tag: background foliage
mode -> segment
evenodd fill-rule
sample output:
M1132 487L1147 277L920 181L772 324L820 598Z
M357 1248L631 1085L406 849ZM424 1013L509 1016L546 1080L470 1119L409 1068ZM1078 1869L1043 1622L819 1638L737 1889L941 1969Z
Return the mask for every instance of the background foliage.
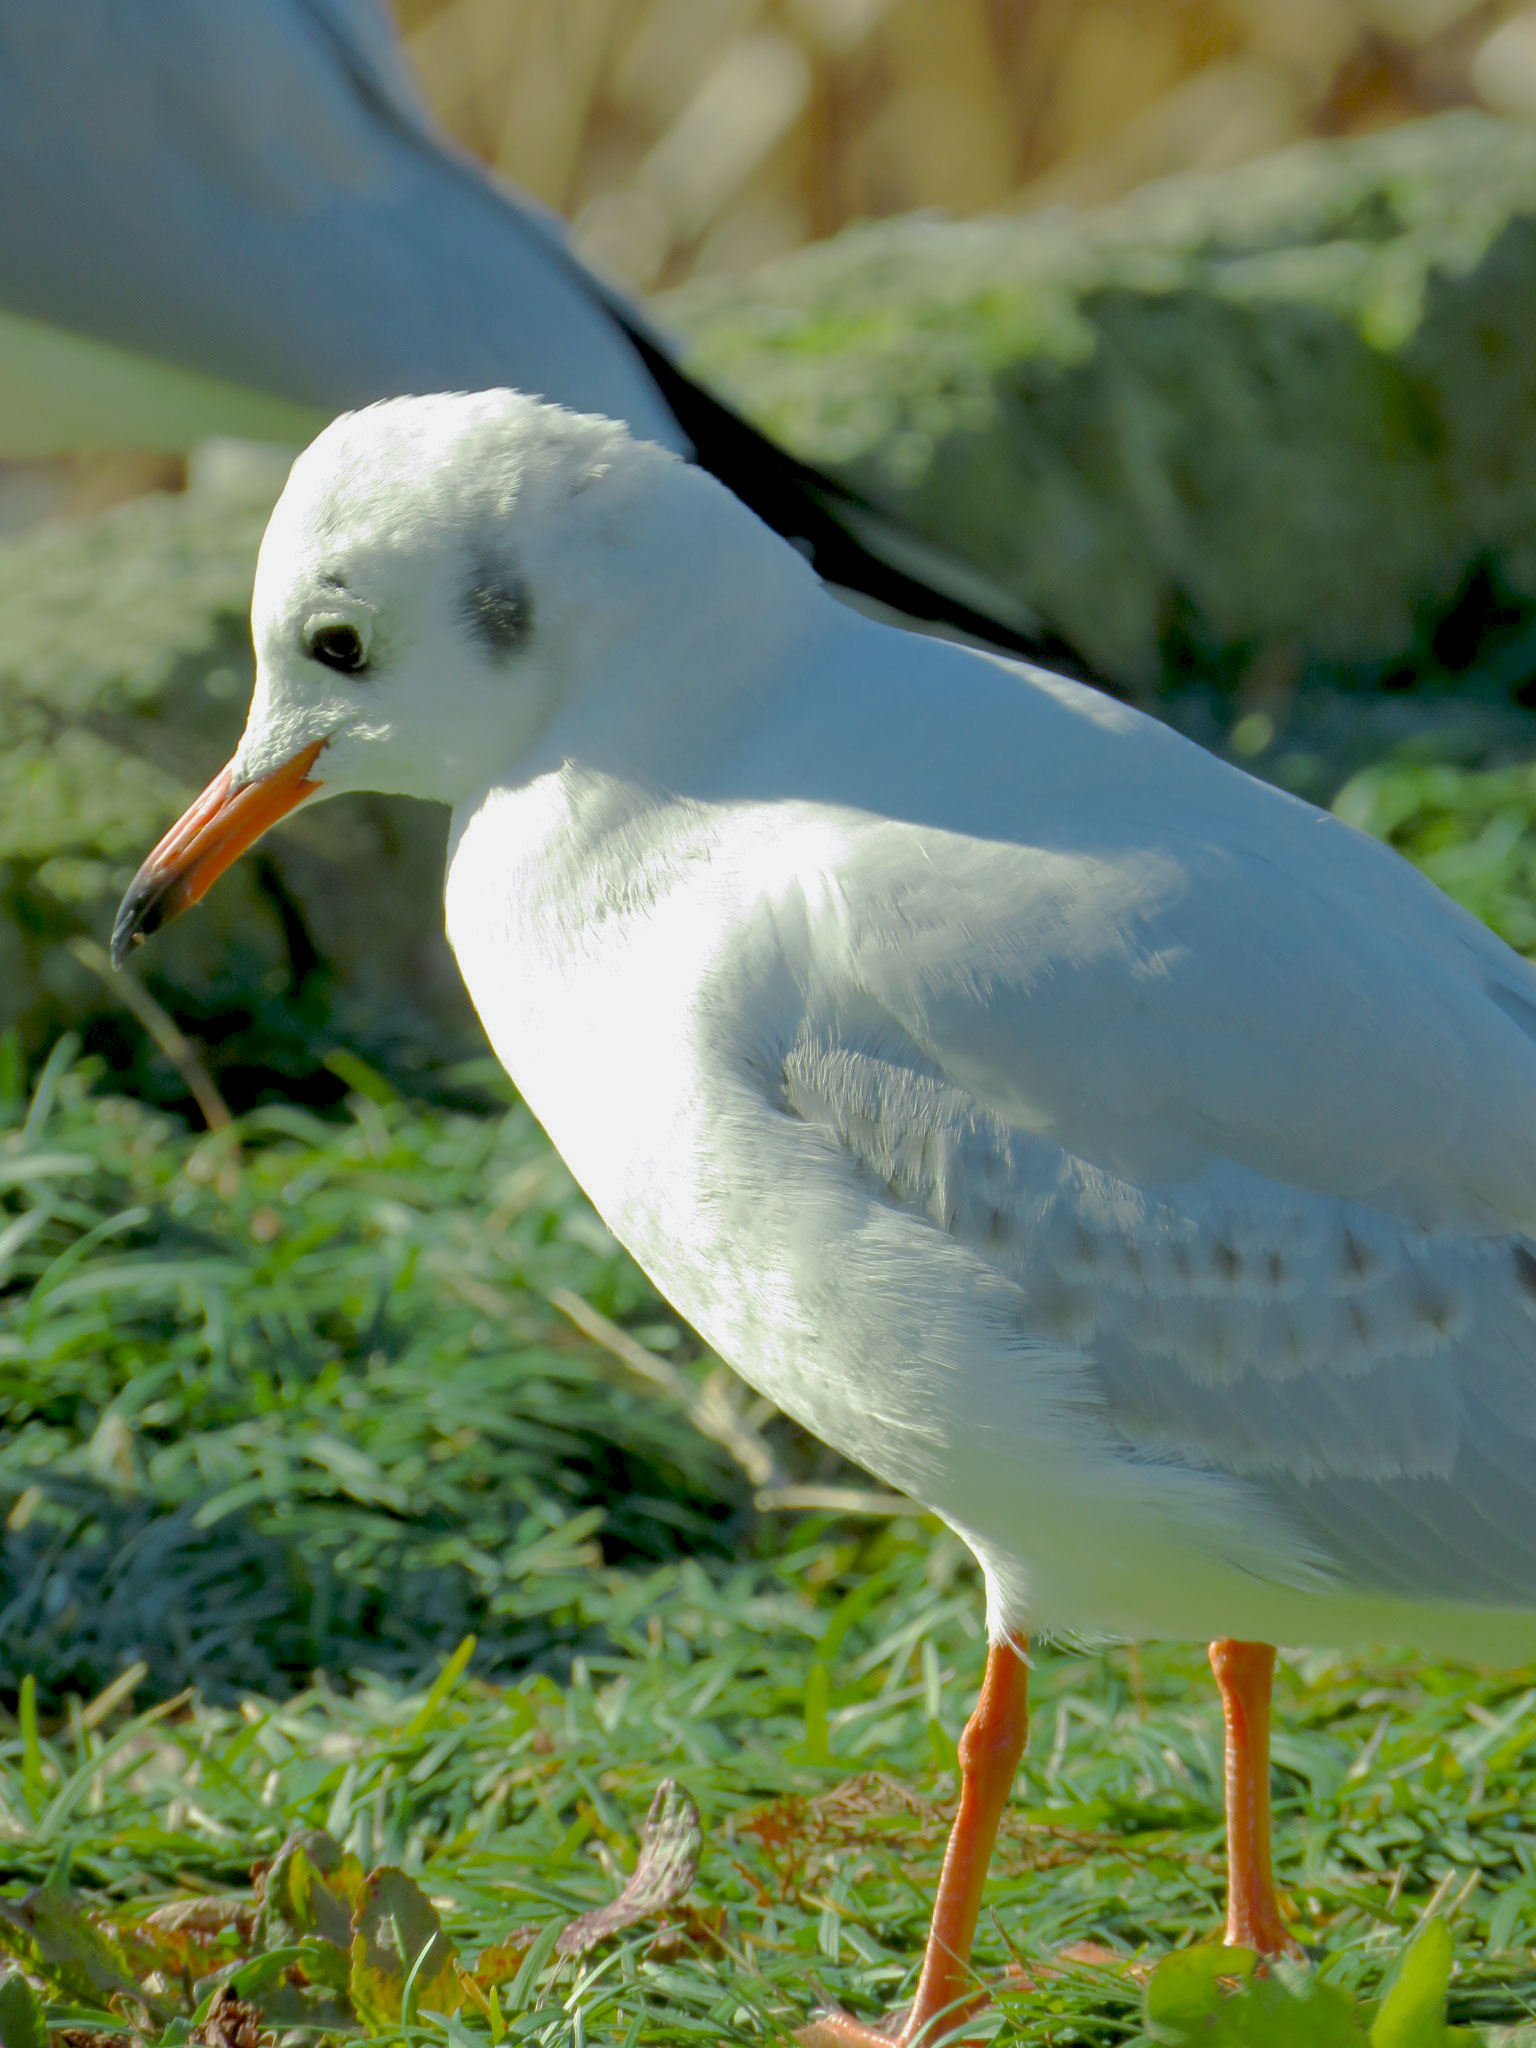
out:
M1352 135L1463 104L1524 118L1536 113L1536 14L1519 0L509 0L506 0L396 0L409 51L429 102L463 144L568 217L587 257L645 288L697 275L744 275L763 261L857 221L938 207L958 214L1110 201L1149 179L1182 170L1220 171L1309 135Z

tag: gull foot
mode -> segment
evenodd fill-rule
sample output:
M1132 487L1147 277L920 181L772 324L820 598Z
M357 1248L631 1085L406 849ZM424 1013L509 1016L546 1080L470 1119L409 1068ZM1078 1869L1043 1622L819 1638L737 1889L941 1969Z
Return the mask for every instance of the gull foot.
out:
M843 2012L828 2012L821 2014L807 2026L796 2031L793 2038L798 2048L894 2048L899 2036L880 2028L868 2025Z
M1251 1950L1257 1953L1263 1963L1278 1958L1297 1960L1305 1959L1309 1953L1306 1947L1292 1935L1276 1909L1273 1913L1259 1917L1235 1929L1229 1924L1222 1938L1226 1946Z
M876 2023L864 2022L838 2010L823 2013L793 2036L800 2048L972 2048L960 2030L989 2003L989 1993L979 1989L954 2003L947 2012L930 2019L925 2030L911 2031L909 2009L904 2008ZM1127 1960L1123 1953L1091 1940L1083 1939L1061 1946L1048 1961L1025 1968L1014 1962L1005 1967L998 1984L1013 1991L1032 1990L1061 1966L1072 1964L1126 1972ZM1128 1969L1132 1976L1145 1974L1140 1965Z
M824 2012L793 2036L799 2048L968 2048L960 2031L986 2001L981 1995L963 2002L962 2008L932 2020L918 2033L910 2032L906 2014L900 2011L879 2024L869 2024L842 2012Z
M960 1739L961 1800L947 1846L920 1976L911 2007L874 2027L841 2012L824 2014L795 2036L801 2048L962 2048L965 2026L987 2002L987 1993L978 1990L969 1962L988 1862L1027 1734L1027 1665L1022 1641L1006 1640L991 1644L980 1699Z

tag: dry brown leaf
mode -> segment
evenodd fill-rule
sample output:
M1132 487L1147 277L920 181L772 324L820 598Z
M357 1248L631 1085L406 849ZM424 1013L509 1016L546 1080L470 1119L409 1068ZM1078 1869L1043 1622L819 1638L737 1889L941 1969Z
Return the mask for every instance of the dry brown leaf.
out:
M264 2027L260 2009L235 1995L227 1985L219 1988L201 2025L194 2029L190 2038L197 2048L258 2048L271 2037Z
M556 1952L563 1956L580 1955L612 1935L644 1919L652 1918L685 1896L696 1875L703 1844L702 1824L695 1801L675 1780L667 1779L658 1787L641 1830L639 1863L616 1901L570 1921L556 1941Z

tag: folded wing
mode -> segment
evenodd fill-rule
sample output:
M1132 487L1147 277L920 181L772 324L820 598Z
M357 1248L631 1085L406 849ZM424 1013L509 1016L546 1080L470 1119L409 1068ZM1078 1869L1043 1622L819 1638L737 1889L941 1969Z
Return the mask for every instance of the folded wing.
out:
M833 1139L885 1195L978 1252L1019 1288L1030 1333L1078 1354L1108 1435L1127 1456L1235 1478L1258 1490L1349 1583L1376 1591L1525 1604L1536 1570L1536 1132L1536 1003L1528 968L1392 856L1299 807L1277 827L1317 832L1318 862L1300 868L1283 844L1254 844L1264 813L1247 841L1103 834L1093 850L1036 849L872 826L837 875L843 984L818 987L785 1065L785 1105Z

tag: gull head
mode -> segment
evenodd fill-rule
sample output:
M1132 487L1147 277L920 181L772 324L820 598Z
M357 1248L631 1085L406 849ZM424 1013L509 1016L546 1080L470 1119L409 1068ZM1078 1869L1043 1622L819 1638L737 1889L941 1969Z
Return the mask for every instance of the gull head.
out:
M508 390L391 400L334 421L297 460L262 540L251 613L258 672L248 722L233 759L150 854L126 895L113 934L114 959L189 904L275 820L305 801L360 788L460 803L530 756L579 697L589 722L625 716L613 678L634 669L634 648L666 640L669 613L709 613L710 598L678 604L678 565L708 590L700 549L743 544L772 563L783 555L801 577L805 566L710 478L606 418L577 415ZM594 703L594 678L610 682L607 700Z

